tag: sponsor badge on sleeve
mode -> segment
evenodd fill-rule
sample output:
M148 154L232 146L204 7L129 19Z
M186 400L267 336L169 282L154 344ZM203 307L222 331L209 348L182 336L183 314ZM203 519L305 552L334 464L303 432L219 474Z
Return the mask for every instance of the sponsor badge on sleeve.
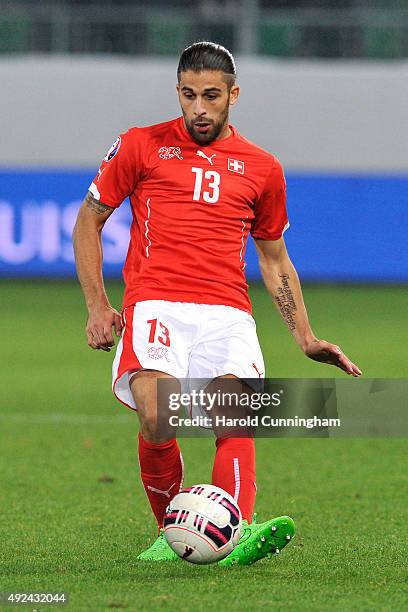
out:
M115 141L107 152L104 158L104 161L108 162L115 156L119 149L121 144L121 137L119 136Z

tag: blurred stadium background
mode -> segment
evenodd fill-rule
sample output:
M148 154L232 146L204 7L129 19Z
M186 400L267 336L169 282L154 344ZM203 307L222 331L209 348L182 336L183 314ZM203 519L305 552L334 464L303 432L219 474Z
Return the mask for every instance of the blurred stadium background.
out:
M136 482L136 417L118 405L109 391L111 356L89 351L84 338L85 309L75 275L70 237L76 212L100 161L118 133L132 126L161 122L179 115L175 90L177 55L194 40L210 39L228 46L236 55L242 94L231 120L243 134L277 155L286 168L291 229L285 234L289 251L302 279L309 312L317 334L343 346L368 377L407 377L408 185L408 0L243 0L151 1L100 0L0 1L0 255L1 335L7 340L2 360L0 399L1 480L5 501L0 528L1 589L68 590L75 610L128 609L240 609L244 600L251 608L292 610L405 609L407 600L401 586L406 579L405 525L400 519L406 507L406 477L400 467L406 456L405 440L257 440L259 490L257 508L262 521L271 514L291 514L300 527L297 538L284 554L247 572L223 573L216 568L165 567L159 581L149 567L135 566L135 553L147 545L155 529L140 484ZM281 323L260 283L253 245L249 244L246 257L254 309L269 377L344 376L341 372L303 358ZM107 223L105 233L105 270L111 302L119 308L122 289L120 275L128 241L129 209L125 203ZM208 480L213 441L182 439L189 484Z
M405 118L408 95L408 0L335 2L331 0L227 0L126 2L121 0L33 2L0 0L0 125L3 146L0 151L0 276L72 277L74 273L70 236L76 210L102 156L118 133L133 125L144 125L172 118L179 113L174 87L177 55L191 41L210 38L228 46L237 56L242 97L231 118L243 134L276 154L283 162L288 178L288 205L293 228L286 234L290 251L304 282L407 282L408 268L405 229L407 223L408 123ZM128 209L124 206L107 227L105 257L107 276L118 277L127 244ZM260 278L251 244L246 255L249 279Z

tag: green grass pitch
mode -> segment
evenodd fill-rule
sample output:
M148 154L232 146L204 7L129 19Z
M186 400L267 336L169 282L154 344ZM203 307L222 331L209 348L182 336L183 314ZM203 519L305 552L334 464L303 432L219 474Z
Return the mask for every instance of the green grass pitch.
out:
M155 529L138 476L136 445L137 417L116 402L110 392L111 355L87 349L83 330L85 313L79 287L72 283L1 282L3 355L1 360L0 435L1 461L0 591L69 592L69 610L288 610L405 610L407 601L406 541L407 527L404 517L408 501L406 468L407 446L403 439L263 439L257 441L258 487L257 509L259 520L290 513L299 527L296 538L280 555L246 568L196 567L183 562L165 565L139 564L135 556L151 541ZM406 328L407 296L405 288L307 287L304 291L315 333L338 344L360 365L366 377L407 377L408 344L402 340L402 330ZM265 291L256 285L252 290L255 315L267 365L267 375L279 377L334 376L334 369L306 360L280 322ZM214 447L212 439L181 439L188 484L209 480ZM121 285L112 283L108 288L113 304L120 306ZM45 610L55 606L36 606L25 609Z

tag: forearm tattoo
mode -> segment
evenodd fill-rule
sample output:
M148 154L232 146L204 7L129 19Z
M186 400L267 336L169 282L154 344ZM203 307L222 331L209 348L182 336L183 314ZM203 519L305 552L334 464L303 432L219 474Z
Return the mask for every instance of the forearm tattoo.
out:
M88 192L85 198L86 205L87 207L95 212L100 215L104 214L107 212L112 211L112 208L102 203L94 198L92 194L88 191Z
M297 307L293 295L292 291L289 285L289 274L280 274L279 276L283 283L277 288L277 293L274 297L283 318L291 331L294 331L296 327L296 323L294 317L297 311Z

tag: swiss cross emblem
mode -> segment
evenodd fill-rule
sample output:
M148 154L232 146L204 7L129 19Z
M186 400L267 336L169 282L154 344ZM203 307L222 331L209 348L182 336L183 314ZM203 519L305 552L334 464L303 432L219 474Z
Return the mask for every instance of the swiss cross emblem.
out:
M238 160L228 158L228 170L232 171L237 173L244 174L244 162Z

